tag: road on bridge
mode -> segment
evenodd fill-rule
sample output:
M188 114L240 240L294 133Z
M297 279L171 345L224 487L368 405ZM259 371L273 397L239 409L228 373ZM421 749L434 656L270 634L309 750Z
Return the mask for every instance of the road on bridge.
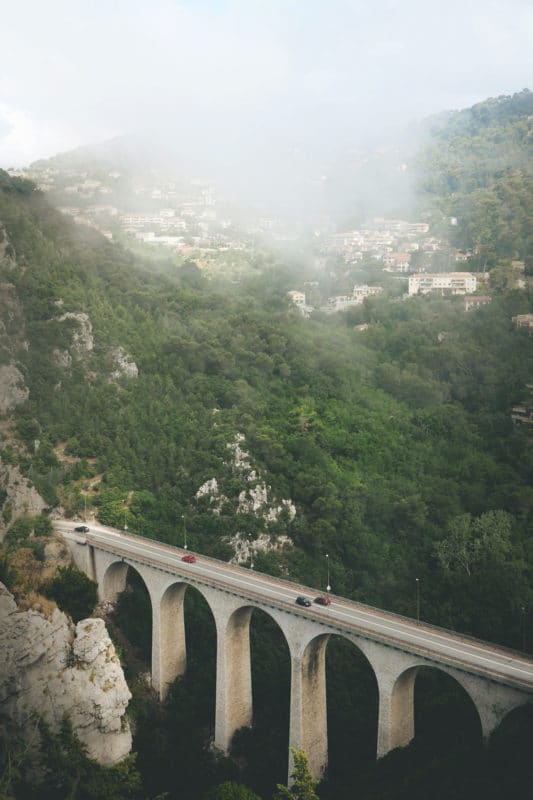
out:
M296 604L296 597L303 595L313 601L320 591L198 554L194 564L183 563L182 557L190 551L96 524L91 524L89 534L80 534L73 531L81 522L59 520L52 523L57 531L79 541L112 552L133 562L137 561L165 570L187 582L214 586L250 602L281 609L327 625L332 633L360 635L368 639L380 641L406 652L417 654L441 664L443 663L514 686L533 691L533 660L514 651L471 638L332 595L330 606L313 605L307 609Z

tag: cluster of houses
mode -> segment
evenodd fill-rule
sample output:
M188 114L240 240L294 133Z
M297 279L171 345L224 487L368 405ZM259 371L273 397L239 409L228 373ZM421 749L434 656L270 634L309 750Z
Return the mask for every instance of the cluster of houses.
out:
M450 263L466 261L469 256L458 251L451 253L447 245L439 239L429 235L429 223L379 218L376 218L362 228L328 235L322 247L322 253L329 255L337 255L343 258L346 263L357 263L366 259L371 259L382 264L384 271L395 273L407 273L413 270L413 253L422 252L427 260L434 254L445 251Z
M85 170L37 165L31 169L24 171L24 175L35 181L40 189L49 193L61 212L73 218L75 223L95 228L111 239L114 231L124 233L147 245L171 248L190 248L211 250L224 249L244 249L245 245L237 235L232 221L220 210L214 185L206 181L194 180L180 183L152 175L149 181L133 176L125 175L116 170L89 172Z
M321 306L319 310L325 313L333 313L345 310L348 308L362 304L366 298L379 294L383 291L383 287L377 286L371 286L366 285L355 285L351 295L344 295L329 297L325 306ZM308 317L315 308L307 304L305 293L297 290L288 291L288 297L292 305L296 307L304 316Z
M447 273L424 273L410 275L408 282L408 291L405 298L417 295L437 294L443 296L462 295L465 311L475 310L491 303L491 297L487 295L475 294L480 283L488 283L488 275L484 273L478 274L463 272L451 272ZM335 313L363 303L366 298L377 295L383 291L383 286L370 286L365 284L354 286L351 295L341 295L329 297L325 305L321 306L319 310L325 313ZM307 318L315 308L307 303L305 292L294 290L288 292L289 302L295 307ZM518 327L528 327L529 332L533 332L533 315L523 315L513 318Z

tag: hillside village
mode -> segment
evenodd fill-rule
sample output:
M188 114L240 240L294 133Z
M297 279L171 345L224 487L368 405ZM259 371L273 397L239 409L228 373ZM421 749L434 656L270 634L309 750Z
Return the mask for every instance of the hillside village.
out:
M62 213L72 218L75 224L92 227L106 237L145 253L163 251L182 261L193 257L197 266L209 274L217 254L229 253L246 261L261 244L282 246L304 235L302 226L258 213L248 213L245 217L222 196L213 181L205 179L172 179L153 170L142 176L115 169L63 166L52 161L37 163L22 171L11 170L11 174L31 178ZM428 294L463 295L465 311L479 308L491 301L485 293L489 283L489 273L463 271L475 254L454 249L444 238L433 235L429 222L375 217L359 227L336 232L331 221L323 221L313 227L312 246L316 263L321 264L342 293L329 295L324 282L309 280L288 292L289 303L307 318L316 310L329 315L362 305L366 298L380 295L392 279L402 281L406 288L403 298ZM516 288L525 288L524 262L514 261L511 265ZM343 264L347 275L360 270L365 282L352 283L351 292L340 275ZM455 216L445 220L452 229L459 223ZM311 301L304 290L310 287Z
M92 227L111 240L118 239L127 244L145 245L152 249L159 247L187 258L191 252L205 252L244 251L253 249L256 237L265 237L272 241L288 241L294 239L294 231L281 219L267 215L262 211L243 214L242 209L237 209L223 196L213 181L205 178L175 179L153 170L141 175L124 170L82 167L76 168L50 162L38 162L23 170L10 170L10 175L28 178L36 183L37 187L48 195L54 205L77 224Z

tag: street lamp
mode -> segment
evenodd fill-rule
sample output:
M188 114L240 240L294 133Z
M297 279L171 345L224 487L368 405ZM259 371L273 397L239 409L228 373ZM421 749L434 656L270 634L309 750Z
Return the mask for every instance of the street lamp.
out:
M254 568L253 557L253 553L251 533L248 533L248 537L250 556L250 569L253 570Z
M184 545L184 549L186 550L188 549L187 538L187 533L185 519L185 515L182 515L183 527Z
M416 583L416 612L417 622L421 621L420 620L420 582L418 577L415 579Z
M327 584L326 588L327 592L331 592L330 579L330 574L329 557L329 553L324 556L326 557L327 569Z
M123 530L127 532L128 528L126 520L126 514L127 510L126 501L124 501L124 525Z

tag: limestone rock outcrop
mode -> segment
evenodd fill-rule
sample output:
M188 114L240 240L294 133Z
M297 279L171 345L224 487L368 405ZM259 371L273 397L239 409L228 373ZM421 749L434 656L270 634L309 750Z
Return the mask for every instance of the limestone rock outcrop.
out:
M82 312L67 312L58 318L58 321L73 320L78 323L78 328L73 332L72 339L72 348L77 356L80 357L87 353L92 352L94 347L94 340L92 332L92 324L87 314Z
M24 377L14 363L0 366L0 414L4 415L28 399L29 393L29 389L25 386Z
M105 765L111 765L126 755L131 750L131 731L124 713L131 697L119 660L102 619L88 618L75 625L57 608L50 619L35 610L21 611L4 585L0 583L0 709L30 741L35 731L35 714L39 714L54 731L58 729L64 716L70 719L74 732L86 746L90 757Z
M45 501L37 491L22 474L16 465L4 464L0 457L0 511L0 543L3 539L8 527L21 517L26 515L33 516L42 512L47 506Z
M126 352L123 347L119 346L111 350L109 354L111 360L115 367L115 369L111 374L110 379L116 380L123 376L130 378L136 378L138 375L138 367L132 359Z
M278 522L283 516L288 523L293 521L297 513L296 505L289 499L277 499L271 496L271 488L256 470L252 469L250 453L244 449L245 441L244 434L237 432L233 441L225 446L231 454L231 461L224 463L233 476L239 474L246 481L247 487L239 492L237 502L233 501L235 514L250 515L263 518L265 530L253 536L246 532L241 531L224 540L233 548L234 553L233 562L242 563L251 560L256 553L267 553L271 551L281 551L292 546L292 541L289 536L273 532L272 524ZM220 490L219 482L215 477L205 481L198 489L195 496L197 500L209 500L209 512L220 516L224 505L231 501Z

